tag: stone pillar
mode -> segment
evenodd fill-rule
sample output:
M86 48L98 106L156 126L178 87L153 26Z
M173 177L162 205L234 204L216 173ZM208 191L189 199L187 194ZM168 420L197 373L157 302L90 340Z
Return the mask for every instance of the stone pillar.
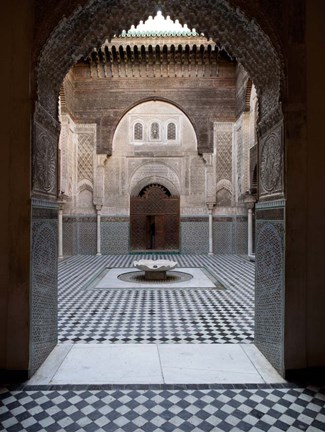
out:
M100 205L96 205L97 219L97 251L96 255L99 256L101 255L101 212L102 206Z
M252 209L250 208L248 208L248 256L252 256L253 254L253 218Z
M254 196L248 193L245 196L244 201L248 209L248 255L251 260L255 260L255 255L253 252L253 210L256 200Z
M207 203L208 208L209 220L209 251L208 253L209 255L213 255L213 211L214 203Z
M101 255L101 213L103 205L104 195L104 186L105 168L104 166L107 159L107 155L97 155L97 162L95 174L94 195L94 199L93 203L96 209L97 221L97 250L96 255L99 256Z
M204 153L203 155L203 159L205 163L205 193L206 203L208 208L209 220L209 255L213 255L213 209L216 203L216 193L215 156L214 154Z
M58 200L59 207L58 214L58 259L63 258L63 209L65 202L64 200Z

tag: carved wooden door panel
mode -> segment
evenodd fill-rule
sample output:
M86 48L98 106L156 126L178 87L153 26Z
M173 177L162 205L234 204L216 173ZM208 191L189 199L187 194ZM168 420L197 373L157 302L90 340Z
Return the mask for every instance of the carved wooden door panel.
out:
M166 216L168 219L168 215L156 215L155 218L155 248L159 250L164 250L165 248L165 220Z
M159 185L149 185L139 196L131 197L130 204L130 243L132 251L179 251L180 218L180 197L170 196L167 190Z

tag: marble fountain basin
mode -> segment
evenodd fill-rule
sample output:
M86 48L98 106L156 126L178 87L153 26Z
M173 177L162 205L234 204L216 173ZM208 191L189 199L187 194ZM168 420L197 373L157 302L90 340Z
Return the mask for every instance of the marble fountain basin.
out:
M146 280L167 280L167 271L172 270L177 266L177 262L169 260L159 259L161 260L157 260L141 259L143 260L134 261L133 266L138 269L144 271Z

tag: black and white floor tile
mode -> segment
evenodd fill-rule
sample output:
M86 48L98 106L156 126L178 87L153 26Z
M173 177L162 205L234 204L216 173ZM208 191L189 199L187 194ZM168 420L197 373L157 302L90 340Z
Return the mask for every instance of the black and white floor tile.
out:
M150 256L150 258L167 258L178 261L180 268L196 267L205 268L224 284L226 290L196 289L148 289L88 289L89 286L96 276L108 266L123 268L132 267L132 262L140 258L136 255L125 255L121 256L76 256L59 263L59 343L138 343L142 344L153 343L205 343L209 344L220 343L252 343L254 336L254 264L237 256L228 256L162 255Z
M92 389L88 387L81 389L40 389L4 390L0 397L0 430L11 432L25 431L32 432L42 431L91 432L117 431L126 432L140 431L149 432L163 432L167 431L180 432L202 432L211 431L216 432L241 431L264 432L299 431L320 432L325 430L325 392L315 388L262 386L253 388L235 388L229 385L228 388L165 389Z
M301 431L320 432L325 430L325 389L286 384L198 385L82 385L20 386L0 389L0 430L11 432L65 431L98 432L110 431L131 432L135 431L154 432L238 432L242 431L261 432ZM254 313L254 265L237 256L170 256L171 259L178 259L180 267L205 267L225 285L226 290L196 289L151 289L93 290L88 288L95 276L106 267L130 267L137 256L105 256L101 257L75 256L59 263L59 338L61 343L218 343L252 343L254 335L253 319Z

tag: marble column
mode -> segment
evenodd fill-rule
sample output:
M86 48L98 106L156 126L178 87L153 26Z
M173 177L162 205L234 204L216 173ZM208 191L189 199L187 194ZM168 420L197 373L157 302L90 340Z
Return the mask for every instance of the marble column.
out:
M208 208L209 220L209 250L208 254L211 255L215 254L213 252L213 212L214 204L207 204Z
M97 251L96 255L99 256L101 255L101 212L102 206L100 205L96 205L97 219Z
M248 209L248 255L250 259L255 259L255 255L253 252L253 209L256 201L254 197L252 195L248 194L247 194L244 199L246 205Z
M248 208L248 256L254 255L253 254L253 213L252 208Z
M64 200L58 200L59 207L58 216L58 258L63 258L63 210L65 202Z

